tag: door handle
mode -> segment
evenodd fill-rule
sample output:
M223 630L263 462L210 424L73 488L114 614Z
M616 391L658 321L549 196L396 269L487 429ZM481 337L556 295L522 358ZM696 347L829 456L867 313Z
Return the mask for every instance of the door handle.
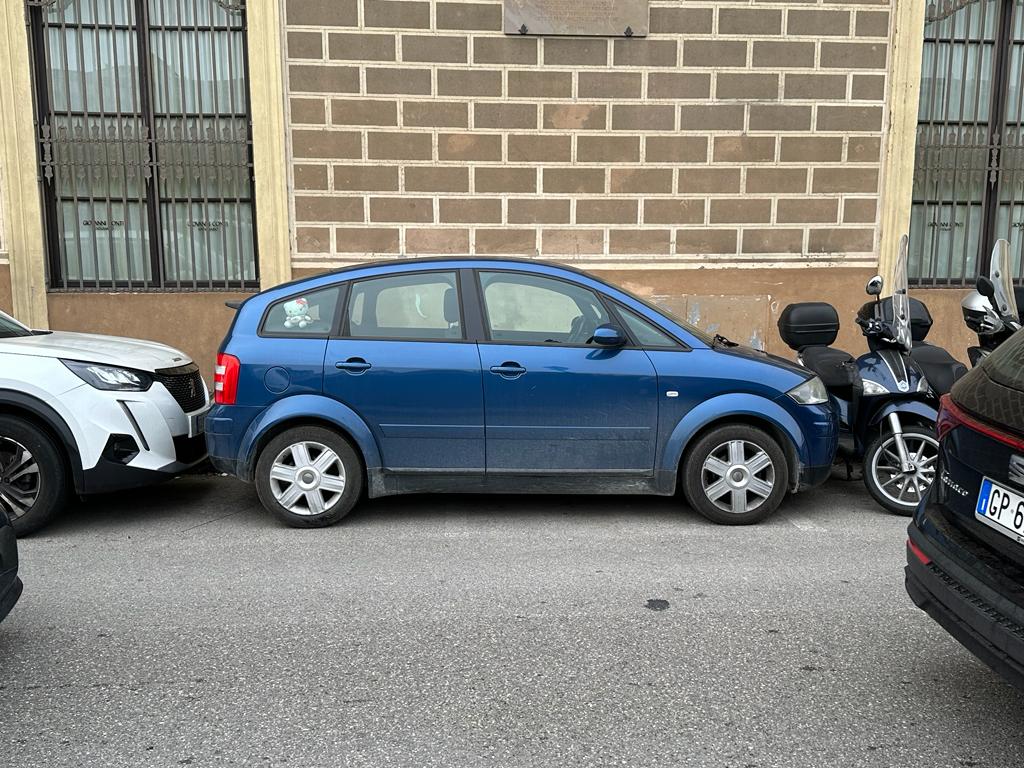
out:
M526 368L522 366L518 363L513 361L507 361L499 365L490 367L491 372L507 379L517 379L527 372Z
M353 357L345 361L336 363L336 368L347 371L352 374L359 374L364 372L373 366L360 357Z

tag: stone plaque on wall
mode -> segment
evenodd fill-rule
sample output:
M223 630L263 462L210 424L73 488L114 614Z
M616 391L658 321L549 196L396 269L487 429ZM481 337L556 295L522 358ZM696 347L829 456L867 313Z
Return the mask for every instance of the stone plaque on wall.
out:
M649 26L649 0L504 0L504 30L506 34L543 35L620 36L647 36Z

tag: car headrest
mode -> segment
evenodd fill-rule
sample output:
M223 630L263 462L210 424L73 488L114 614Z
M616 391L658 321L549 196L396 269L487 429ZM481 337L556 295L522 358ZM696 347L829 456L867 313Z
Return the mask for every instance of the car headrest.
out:
M445 321L449 323L459 323L461 319L458 297L455 288L447 288L443 296L443 311Z

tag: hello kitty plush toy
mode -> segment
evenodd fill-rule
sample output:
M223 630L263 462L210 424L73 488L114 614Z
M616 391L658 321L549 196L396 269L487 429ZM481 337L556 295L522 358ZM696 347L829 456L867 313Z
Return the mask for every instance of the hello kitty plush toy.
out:
M308 301L304 298L300 298L287 302L284 306L286 317L284 324L284 328L305 328L312 323L312 318L308 312L309 308Z

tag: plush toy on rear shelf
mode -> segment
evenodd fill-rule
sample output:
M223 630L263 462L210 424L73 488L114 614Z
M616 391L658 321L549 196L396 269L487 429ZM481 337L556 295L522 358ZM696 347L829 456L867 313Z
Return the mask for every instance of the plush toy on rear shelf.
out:
M304 298L300 298L287 302L284 306L286 317L284 324L284 328L305 328L312 323L313 319L308 312L309 308L308 301Z

